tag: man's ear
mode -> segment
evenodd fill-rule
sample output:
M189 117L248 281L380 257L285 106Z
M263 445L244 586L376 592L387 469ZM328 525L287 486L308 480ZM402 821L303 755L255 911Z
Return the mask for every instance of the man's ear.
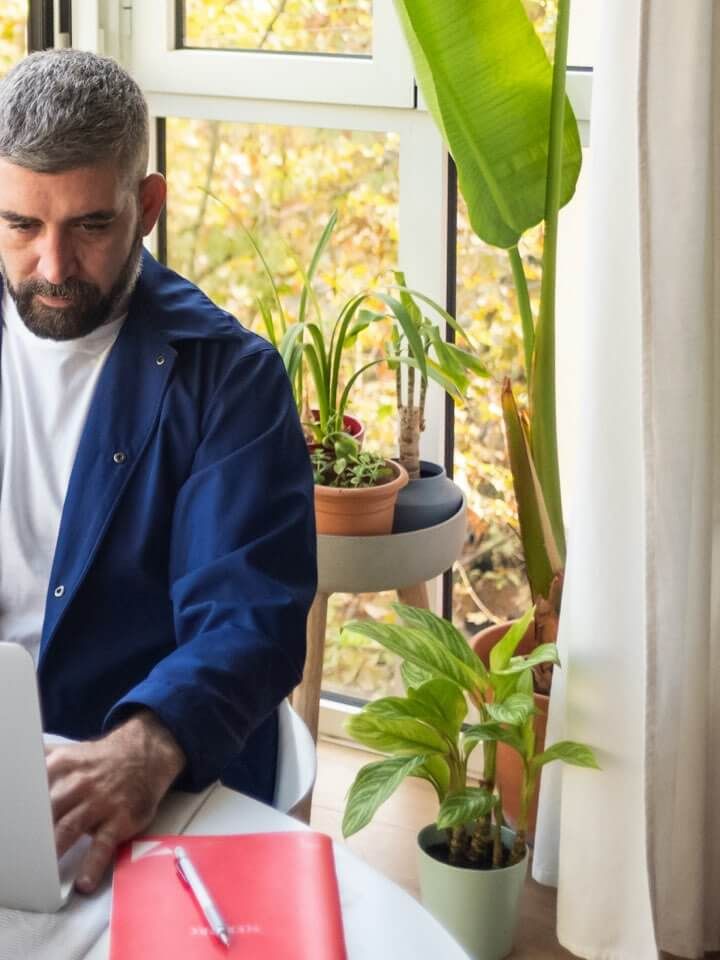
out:
M164 177L158 173L151 173L141 181L139 188L140 196L142 230L143 236L147 236L156 224L165 201L167 189Z

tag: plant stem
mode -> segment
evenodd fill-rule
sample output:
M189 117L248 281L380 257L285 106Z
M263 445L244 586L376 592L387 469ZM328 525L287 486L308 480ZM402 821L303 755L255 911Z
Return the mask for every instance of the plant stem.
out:
M452 865L458 862L464 845L464 828L461 826L451 828L449 847L449 861Z
M536 778L530 772L527 764L523 762L523 775L521 787L521 801L519 814L516 826L515 838L510 858L510 865L520 862L525 855L527 842L527 833L530 805L535 792Z
M498 868L502 867L503 863L503 852L501 826L501 822L496 819L493 837L493 867Z
M530 384L535 343L535 332L527 280L518 246L509 248L508 253L513 275L519 311L521 316L526 377L528 385Z
M558 5L550 123L541 298L530 384L530 404L532 425L531 448L558 547L564 559L566 552L561 499L557 441L555 365L555 309L558 223L562 184L563 145L566 109L566 76L570 5L570 0L558 0Z
M488 862L490 858L490 850L492 842L491 825L491 816L487 815L479 818L471 839L467 857L470 862Z

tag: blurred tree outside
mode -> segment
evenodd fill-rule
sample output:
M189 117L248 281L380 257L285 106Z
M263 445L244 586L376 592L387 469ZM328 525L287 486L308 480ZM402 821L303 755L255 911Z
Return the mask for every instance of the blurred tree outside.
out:
M0 16L0 76L4 75L12 66L27 53L27 32L28 0L3 0Z
M190 47L237 49L352 55L370 55L372 51L372 0L231 0L224 2L209 0L185 0L184 45Z
M170 266L193 280L248 327L262 333L257 300L269 300L269 290L239 223L254 235L270 264L286 310L292 316L299 302L303 270L332 210L338 209L338 227L318 271L315 285L324 324L331 325L343 300L364 288L392 283L391 271L397 264L399 165L400 140L395 134L248 124L168 118L167 125L168 183L168 258ZM525 383L520 325L507 255L483 244L471 231L462 198L458 208L457 317L477 345L493 379L472 386L467 404L455 408L455 477L468 496L470 519L468 539L454 575L453 621L469 636L485 624L521 614L530 599L524 572L510 472L507 463L498 388L504 375L510 375L521 393ZM330 603L323 684L326 689L369 699L398 690L397 659L370 641L339 641L340 626L353 617L394 618L389 606L395 595L334 595ZM289 49L290 33L279 37L285 14L318 11L321 4L284 3L224 4L187 0L188 36L208 38L214 30L226 46L262 46L266 49ZM389 455L396 454L394 376L382 364L367 372L351 397L351 408L366 424L368 446ZM544 43L551 49L555 20L555 1L523 0ZM363 332L354 347L353 367L379 356L387 330L380 323ZM538 228L523 247L532 298L538 299L543 234ZM356 16L360 4L329 3L321 9ZM270 7L278 16L268 32ZM246 39L254 28L257 42Z

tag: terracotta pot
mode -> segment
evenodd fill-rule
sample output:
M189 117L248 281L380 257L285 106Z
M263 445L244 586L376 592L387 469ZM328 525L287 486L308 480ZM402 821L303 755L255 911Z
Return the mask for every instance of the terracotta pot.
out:
M502 793L503 807L507 818L514 826L520 811L520 791L522 780L522 763L517 753L508 746L500 743L497 750L496 782ZM485 629L472 638L471 645L483 662L488 666L490 650L510 628L511 623L501 623ZM549 697L535 692L534 697L537 714L535 718L536 749L539 753L544 749L549 705ZM529 654L534 648L534 623L531 623L516 652L520 654ZM528 822L528 837L534 836L536 824L539 788L542 777L542 772L538 782L538 791L532 803Z
M387 459L386 464L393 469L393 477L374 487L340 488L318 485L314 489L317 534L353 536L391 534L396 499L400 489L408 483L408 475L402 466Z
M346 413L343 417L343 430L355 439L361 449L364 438L364 426L360 420ZM320 448L320 444L309 439L307 445L310 452ZM319 410L313 409L310 413L315 421L319 421Z

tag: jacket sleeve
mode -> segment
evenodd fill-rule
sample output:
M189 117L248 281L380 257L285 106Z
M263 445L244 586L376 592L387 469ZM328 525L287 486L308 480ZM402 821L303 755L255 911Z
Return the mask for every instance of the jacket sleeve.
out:
M174 735L187 757L187 766L179 786L197 790L210 783L239 752L249 734L301 680L304 661L306 619L317 582L312 477L306 445L281 357L271 348L263 348L229 365L206 409L192 469L176 499L171 540L169 579L177 648L111 709L104 726L111 726L142 705L152 710Z

